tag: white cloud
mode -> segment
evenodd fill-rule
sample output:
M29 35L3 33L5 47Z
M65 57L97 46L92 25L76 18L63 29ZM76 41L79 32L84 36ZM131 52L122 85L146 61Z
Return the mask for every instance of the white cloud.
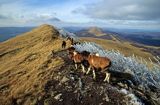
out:
M93 1L85 0L67 0L57 1L59 0L54 1L51 0L43 2L40 0L15 0L17 1L11 0L0 0L0 26L8 26L13 25L17 26L34 25L46 23L52 24L69 25L77 25L86 26L91 25L108 26L122 26L127 27L131 26L136 27L140 27L159 28L160 26L160 11L159 0L119 0L121 1L113 0L91 0Z
M110 19L119 20L160 20L160 1L158 0L123 0L119 1L115 0L102 0L98 3L94 3L85 6L87 7L80 12L82 13L89 16L89 17L94 18L102 19L106 20Z
M19 25L23 25L22 26L26 24L32 25L40 23L49 23L60 22L61 20L57 18L56 13L47 8L32 8L27 6L21 2L14 2L10 3L4 3L0 5L0 26L9 26L15 24L15 26Z

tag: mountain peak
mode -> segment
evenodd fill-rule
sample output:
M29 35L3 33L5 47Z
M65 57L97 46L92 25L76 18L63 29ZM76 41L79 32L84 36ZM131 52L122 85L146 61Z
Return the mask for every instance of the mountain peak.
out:
M44 25L39 25L41 26L37 27L26 34L29 36L29 35L33 35L38 37L42 39L44 41L49 41L53 39L55 39L59 37L59 32L58 31L54 26L46 24L42 24Z
M54 26L47 24L43 24L38 27L39 28L54 28Z
M88 33L93 34L96 36L103 36L104 34L101 28L97 27L91 27L88 29Z

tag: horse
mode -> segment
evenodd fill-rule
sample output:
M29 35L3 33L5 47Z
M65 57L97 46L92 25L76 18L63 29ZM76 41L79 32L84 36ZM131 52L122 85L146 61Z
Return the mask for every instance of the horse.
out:
M75 68L78 69L78 64L81 64L82 70L83 73L87 72L85 70L85 68L83 64L84 59L82 54L76 51L74 51L72 57L70 58L74 61L75 65Z
M73 47L71 47L67 49L68 55L70 59L74 62L76 70L77 68L78 70L78 64L81 64L82 70L84 74L85 72L84 67L82 63L83 61L84 60L82 55L80 54L82 53L77 52L75 48Z
M73 47L69 47L67 50L68 55L69 59L71 59L72 61L73 53L75 50L75 48Z
M82 44L78 41L75 41L73 38L69 37L66 39L69 40L71 44L71 46L79 44Z
M73 53L76 49L74 47L70 47L67 49L68 53Z
M73 38L69 37L66 39L69 40L71 43L71 45L74 45L74 41Z
M64 40L62 43L62 48L65 48L66 46L66 42Z
M109 84L110 75L111 74L107 72L106 70L108 70L108 69L111 65L111 60L109 58L105 57L100 57L99 55L95 55L87 53L83 53L83 58L88 61L89 64L88 71L85 73L88 74L92 68L93 76L94 81L96 78L95 70L99 70L103 72L104 71L106 71L105 73L106 73L106 78L105 76L104 83L106 80Z

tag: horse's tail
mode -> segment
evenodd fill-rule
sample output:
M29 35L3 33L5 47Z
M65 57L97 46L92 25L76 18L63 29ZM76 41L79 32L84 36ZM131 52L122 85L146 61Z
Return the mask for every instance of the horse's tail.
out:
M108 67L111 67L112 66L112 62L110 60Z

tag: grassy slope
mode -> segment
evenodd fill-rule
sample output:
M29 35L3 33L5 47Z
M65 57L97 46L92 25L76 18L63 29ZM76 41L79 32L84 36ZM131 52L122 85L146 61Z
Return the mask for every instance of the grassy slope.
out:
M64 60L59 57L55 57L54 59L48 60L50 58L48 58L51 54L52 50L57 51L62 50L61 45L62 39L58 38L58 34L56 30L51 26L47 25L43 25L38 28L37 28L32 31L16 37L6 41L2 43L0 43L0 91L2 92L0 96L0 101L1 103L5 102L4 103L8 102L9 105L12 100L14 99L11 98L15 98L17 99L22 97L26 97L30 95L37 95L42 92L43 87L45 83L50 77L50 75L51 71L48 71L44 69L42 71L43 66L47 66L47 69L61 65L65 62L62 61ZM13 99L10 101L8 99ZM31 99L27 100L30 101Z

